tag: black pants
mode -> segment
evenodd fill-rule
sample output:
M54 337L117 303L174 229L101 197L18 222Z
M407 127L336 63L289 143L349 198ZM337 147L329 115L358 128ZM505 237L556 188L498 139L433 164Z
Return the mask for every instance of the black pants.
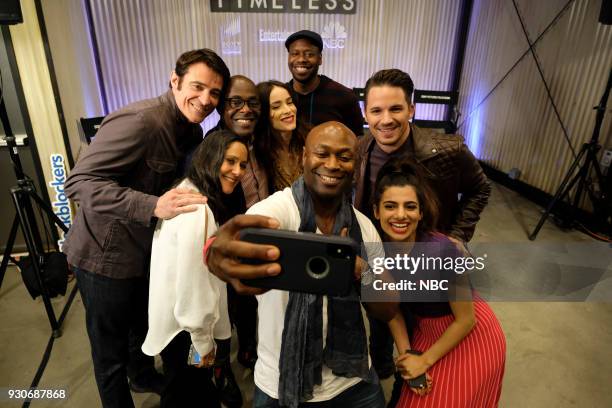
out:
M369 317L370 329L370 355L372 360L372 364L378 372L388 370L394 371L393 348L393 339L387 323L372 317Z
M90 342L95 376L103 407L134 407L127 380L128 374L133 381L141 374L153 369L154 359L145 355L140 349L148 329L148 280L144 278L122 279L112 279L77 268L73 268L77 278L77 282L86 313L86 326Z
M188 365L188 356L191 343L191 339L188 333L184 331L177 334L161 353L166 381L166 386L162 394L160 408L189 407L207 407L216 408L220 407L217 391L212 382L211 373L210 369L193 367Z
M249 295L241 295L237 294L231 285L227 285L228 295L228 301L230 318L233 325L235 325L237 331L240 350L247 350L251 351L255 350L257 345L256 336L257 310L258 305L255 296Z
M387 323L368 316L370 325L370 355L372 360L372 364L378 372L390 371L393 372L395 364L393 358L394 341ZM407 329L409 338L412 338L413 333L416 322L416 318L411 314L404 311L403 315Z

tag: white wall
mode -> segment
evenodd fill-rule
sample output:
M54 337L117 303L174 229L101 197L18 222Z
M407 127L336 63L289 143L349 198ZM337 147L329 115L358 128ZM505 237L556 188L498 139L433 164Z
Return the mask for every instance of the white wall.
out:
M535 47L537 57L568 136L566 141L563 129L554 111L524 34L512 0L474 0L466 56L459 94L460 132L464 134L470 147L478 157L499 170L507 171L515 167L521 170L521 180L551 194L555 192L574 157L571 149L578 151L583 143L591 139L595 118L594 106L598 104L604 91L612 63L612 27L597 23L602 0L553 0L542 2L523 0L517 1L518 10L524 21L531 43L541 36ZM609 109L601 131L600 141L604 148L612 149L611 122ZM543 30L552 23L547 32Z
M53 62L72 153L75 161L84 145L79 138L77 123L80 117L95 117L104 115L101 102L90 38L87 28L87 21L84 4L85 0L43 0L41 3Z
M320 72L350 87L363 87L370 75L380 69L393 67L402 69L410 73L419 89L447 90L450 80L451 64L461 2L450 0L403 0L356 1L356 13L351 15L243 13L210 13L210 1L198 0L191 1L135 0L130 1L107 0L92 2L92 11L101 56L104 81L111 111L132 101L157 95L167 89L168 78L177 56L185 50L205 47L213 49L223 57L233 74L245 74L257 82L270 79L289 80L290 76L287 66L287 52L282 41L260 42L260 30L268 31L293 32L303 29L310 29L321 33L333 26L341 29L346 35L343 48L325 48L323 54L323 64ZM424 107L418 110L417 117L441 118L443 109Z

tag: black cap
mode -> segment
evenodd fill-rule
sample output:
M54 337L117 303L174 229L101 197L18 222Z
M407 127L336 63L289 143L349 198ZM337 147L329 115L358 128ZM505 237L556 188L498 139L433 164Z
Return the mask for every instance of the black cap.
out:
M301 39L306 39L310 41L314 45L318 47L320 52L323 50L323 42L321 37L318 33L308 30L302 30L292 34L286 39L285 44L288 51L290 46L295 40Z

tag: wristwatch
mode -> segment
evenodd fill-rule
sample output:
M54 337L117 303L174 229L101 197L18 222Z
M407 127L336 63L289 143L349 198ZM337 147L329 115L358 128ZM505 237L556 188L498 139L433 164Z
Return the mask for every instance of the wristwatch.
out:
M361 272L361 285L364 286L370 286L374 281L374 274L368 262L364 260L367 266L367 268Z

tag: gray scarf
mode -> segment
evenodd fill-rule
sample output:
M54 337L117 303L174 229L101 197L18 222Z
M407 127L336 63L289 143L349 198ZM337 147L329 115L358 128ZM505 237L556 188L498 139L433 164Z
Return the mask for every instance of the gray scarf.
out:
M358 292L355 287L347 297L328 297L328 326L325 350L323 346L322 332L322 312L323 296L296 292L290 292L285 317L279 365L280 376L278 393L280 405L295 408L302 402L312 399L314 386L322 384L322 367L324 363L335 375L350 378L359 377L370 382L375 381L369 373L367 341ZM316 232L316 224L313 203L309 192L306 188L302 176L292 184L292 193L299 209L301 221L299 231ZM333 235L339 235L342 228L347 227L350 235L359 245L363 242L361 230L349 200L345 198L336 217L333 231Z

